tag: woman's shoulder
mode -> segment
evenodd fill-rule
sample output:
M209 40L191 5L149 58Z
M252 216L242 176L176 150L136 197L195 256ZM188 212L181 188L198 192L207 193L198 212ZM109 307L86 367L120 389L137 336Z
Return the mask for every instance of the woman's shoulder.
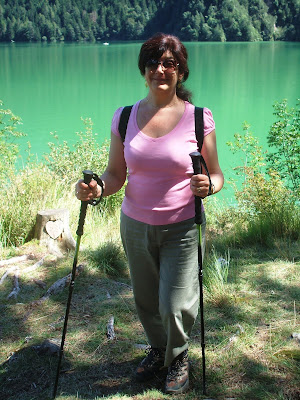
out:
M114 113L112 118L111 129L114 134L118 136L120 136L119 129L119 124L122 112L125 107L126 106L122 106L122 107L117 108ZM131 112L134 112L140 102L140 100L133 105L132 104L132 108Z
M203 106L199 105L195 105L187 101L185 101L186 107L187 108L189 112L194 112L194 111L196 107L199 108L203 108L203 113L208 115L212 115L212 112L210 108Z
M214 130L215 130L215 123L212 112L209 108L204 107L203 110L204 131L204 136L208 135L210 133Z
M215 129L215 123L211 109L206 107L201 107L203 108L203 112L204 132L204 136L208 135L211 132ZM195 109L196 106L188 102L186 102L186 106L189 113L194 113Z

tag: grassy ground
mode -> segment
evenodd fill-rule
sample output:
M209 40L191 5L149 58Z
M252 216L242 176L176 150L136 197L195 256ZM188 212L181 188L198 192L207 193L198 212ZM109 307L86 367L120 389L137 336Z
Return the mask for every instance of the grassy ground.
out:
M229 263L228 270L205 289L205 311L207 396L202 396L202 371L200 321L196 322L190 342L191 379L190 392L175 398L191 400L201 399L274 400L300 400L300 342L290 337L294 333L300 333L299 312L300 288L299 245L279 243L272 248L256 248L230 249L230 261L228 253L221 255ZM133 377L133 371L144 355L143 345L147 344L142 328L137 318L128 274L124 268L124 259L118 243L112 241L116 228L107 225L107 234L102 237L102 246L84 250L87 243L92 243L92 233L87 230L79 257L79 264L85 264L83 272L76 278L65 346L65 355L62 365L57 396L58 400L123 399L146 400L172 398L163 392L164 376L145 384L138 384ZM41 304L32 303L44 296L45 290L34 283L33 278L46 282L46 288L72 270L73 253L59 260L47 255L42 266L33 273L22 273L27 266L33 264L47 254L46 250L32 242L14 251L14 255L31 253L34 259L20 265L19 283L21 289L17 298L6 299L13 286L12 276L6 278L0 287L0 336L0 398L8 400L51 399L57 364L57 355L40 354L35 347L49 337L60 341L68 291L66 287L61 294L54 295ZM108 321L113 315L116 339L109 340L106 334ZM117 261L115 268L119 272L114 275L109 265L112 254ZM223 268L222 264L208 261L206 269ZM0 278L8 268L3 266L0 270ZM100 263L104 259L108 260L107 264ZM7 252L2 258L13 254ZM110 246L104 245L109 240Z

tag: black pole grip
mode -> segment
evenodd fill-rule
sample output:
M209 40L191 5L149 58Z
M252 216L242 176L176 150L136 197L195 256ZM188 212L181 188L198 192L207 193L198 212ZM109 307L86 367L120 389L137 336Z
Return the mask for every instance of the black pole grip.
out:
M88 185L91 181L93 177L94 174L93 173L91 170L85 170L83 171L84 179L84 183L86 183Z
M81 204L80 213L77 231L76 233L78 237L83 235L83 228L86 215L87 205L88 207L89 202L87 201L81 201ZM85 170L83 171L84 179L84 183L86 183L88 185L91 181L93 177L93 172L90 170Z
M191 156L193 166L194 174L201 174L201 156L200 152L197 151L195 152L190 153L190 158ZM202 221L202 212L201 214L202 209L201 202L201 198L197 196L195 196L195 222L197 225L201 225Z
M190 156L192 160L194 173L195 175L197 174L201 174L201 156L200 152L196 151L191 153L190 152Z

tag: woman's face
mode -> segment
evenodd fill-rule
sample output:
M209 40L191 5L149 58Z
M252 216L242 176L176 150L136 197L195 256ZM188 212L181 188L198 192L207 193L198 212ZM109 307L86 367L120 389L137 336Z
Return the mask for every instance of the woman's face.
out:
M182 79L183 75L179 75L177 62L174 57L172 53L168 49L158 60L154 59L149 60L146 65L145 72L145 78L150 90L155 92L160 91L164 91L171 90L176 91L176 87L178 79Z

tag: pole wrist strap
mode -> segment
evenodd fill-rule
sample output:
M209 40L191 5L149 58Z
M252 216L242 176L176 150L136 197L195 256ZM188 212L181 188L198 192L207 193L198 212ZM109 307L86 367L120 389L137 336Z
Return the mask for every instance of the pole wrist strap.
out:
M99 198L97 199L93 199L89 201L89 205L90 204L94 206L98 205L101 201L103 196L104 190L104 186L103 182L99 176L96 174L94 172L92 177L97 183L101 188L101 194Z

